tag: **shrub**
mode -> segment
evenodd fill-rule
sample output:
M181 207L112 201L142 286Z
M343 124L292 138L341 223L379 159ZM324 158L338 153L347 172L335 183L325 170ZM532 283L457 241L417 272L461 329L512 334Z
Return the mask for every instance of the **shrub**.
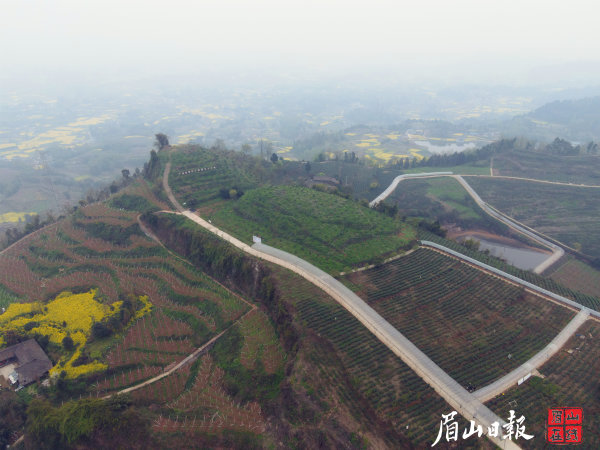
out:
M62 341L63 348L67 351L72 351L74 348L74 342L72 338L68 335L64 337Z

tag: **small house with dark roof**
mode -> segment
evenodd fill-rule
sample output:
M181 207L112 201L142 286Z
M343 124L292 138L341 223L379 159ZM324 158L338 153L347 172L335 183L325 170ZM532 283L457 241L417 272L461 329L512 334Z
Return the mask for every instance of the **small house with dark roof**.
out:
M52 367L52 363L44 351L39 345L35 339L31 339L6 348L0 351L0 373L5 373L5 377L9 380L12 385L17 384L21 386L25 386L39 379L49 372Z
M323 184L323 185L336 187L340 185L340 181L335 178L327 176L313 176L312 178L307 180L305 184L308 187L312 187L317 184Z

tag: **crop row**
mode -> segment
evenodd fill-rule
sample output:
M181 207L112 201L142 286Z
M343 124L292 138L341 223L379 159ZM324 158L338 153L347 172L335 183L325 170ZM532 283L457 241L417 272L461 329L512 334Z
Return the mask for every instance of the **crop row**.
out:
M151 383L139 389L133 391L132 396L135 400L148 404L159 403L166 403L179 396L184 392L186 382L189 375L191 366L188 363L178 370L154 383Z
M266 374L273 374L282 367L284 361L285 355L274 332L273 327L268 318L264 313L257 309L247 314L240 323L239 327L241 332L244 337L244 344L241 350L241 356L240 360L243 365L250 369L254 368L255 361L259 360L263 363Z
M451 376L466 387L474 389L485 385L521 364L546 345L566 324L573 315L570 311L526 293L522 289L492 277L466 265L427 249L422 249L385 265L347 276L378 312ZM410 268L414 264L423 270L422 278Z
M296 307L301 321L309 328L332 342L339 353L351 379L355 380L356 388L383 418L391 421L405 432L405 427L409 426L411 439L420 445L427 443L432 430L436 429L440 412L446 410L445 402L406 365L381 343L352 316L338 305L322 303L310 297L305 297L298 300Z
M419 239L432 241L496 268L550 291L573 300L600 312L600 298L570 289L558 283L551 278L547 278L529 271L516 268L495 257L477 251L471 250L454 241L445 239L427 231L419 229Z
M583 408L583 448L595 449L600 447L600 397L598 393L598 380L597 375L600 370L600 325L588 320L565 345L562 350L539 369L544 379L534 376L519 386L515 386L503 394L489 401L487 405L500 416L506 416L510 408L527 417L525 424L529 433L535 436L533 440L523 443L525 448L541 448L545 443L546 422L548 409L559 406L575 406Z

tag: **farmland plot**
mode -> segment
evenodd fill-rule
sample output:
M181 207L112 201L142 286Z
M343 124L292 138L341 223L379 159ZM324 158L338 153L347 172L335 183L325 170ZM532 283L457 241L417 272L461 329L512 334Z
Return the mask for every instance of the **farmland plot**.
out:
M345 276L352 288L385 318L451 376L466 388L472 390L482 387L522 364L551 341L573 316L573 312L525 292L520 288L485 274L459 261L439 254L429 249L420 249L410 254L379 267Z

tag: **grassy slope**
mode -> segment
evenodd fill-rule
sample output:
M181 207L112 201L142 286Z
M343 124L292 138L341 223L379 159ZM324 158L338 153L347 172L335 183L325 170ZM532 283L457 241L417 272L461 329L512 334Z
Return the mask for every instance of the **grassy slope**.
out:
M333 195L302 187L286 186L253 189L238 200L232 200L210 218L214 224L232 233L244 241L250 243L254 234L260 236L265 244L272 245L295 254L312 262L325 271L339 271L356 266L407 247L415 236L414 230L407 225L376 212L355 202Z
M403 215L425 217L431 220L439 220L443 222L452 221L459 221L464 223L483 226L488 216L477 206L464 189L455 179L447 177L440 178L405 180L400 183L392 195L385 201L389 202L395 202Z

